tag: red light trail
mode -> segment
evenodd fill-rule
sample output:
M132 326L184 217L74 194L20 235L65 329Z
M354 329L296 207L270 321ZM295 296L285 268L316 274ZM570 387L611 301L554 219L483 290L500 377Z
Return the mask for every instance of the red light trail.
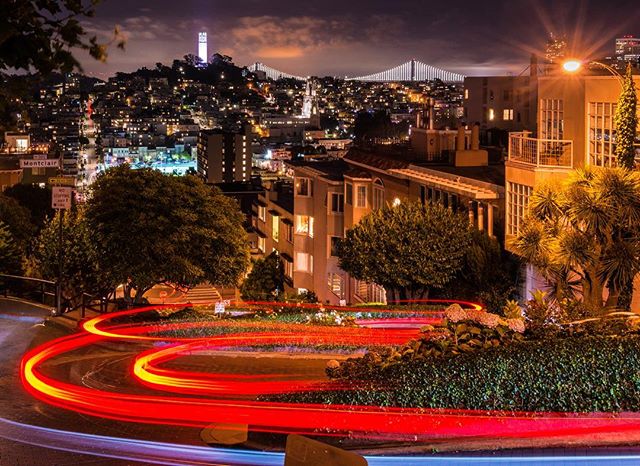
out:
M551 438L557 436L584 436L599 433L612 434L640 430L640 415L635 413L601 414L495 412L441 409L400 408L354 405L329 405L256 401L251 398L258 395L313 390L350 390L355 386L306 377L302 374L244 375L221 373L183 371L164 367L169 361L179 365L179 358L184 355L237 347L273 345L312 345L332 344L366 346L404 343L417 335L418 329L314 326L268 323L270 330L264 331L265 322L233 322L233 327L244 326L247 332L196 338L176 338L152 334L168 330L183 330L203 326L203 322L182 322L167 324L107 324L117 318L171 306L156 306L148 308L102 315L83 323L79 333L50 341L30 351L23 357L21 371L23 384L35 397L55 406L95 416L124 421L204 427L213 423L248 424L251 430L262 431L421 441L461 437ZM44 375L43 364L59 356L104 341L131 342L132 346L148 342L171 342L170 346L145 349L134 358L130 375L134 381L158 392L150 394L112 392L79 386ZM402 317L386 319L389 325L401 325ZM220 319L215 325L232 325Z

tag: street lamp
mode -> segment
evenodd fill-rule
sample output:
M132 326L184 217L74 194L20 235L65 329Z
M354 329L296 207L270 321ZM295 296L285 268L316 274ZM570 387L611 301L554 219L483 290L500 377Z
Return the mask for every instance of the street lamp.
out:
M576 73L582 68L584 63L580 60L576 59L570 59L565 61L562 65L563 70L568 73ZM606 64L596 61L590 61L585 63L588 65L592 65L600 67L606 70L611 74L617 78L622 82L624 81L623 76L616 70L612 67Z

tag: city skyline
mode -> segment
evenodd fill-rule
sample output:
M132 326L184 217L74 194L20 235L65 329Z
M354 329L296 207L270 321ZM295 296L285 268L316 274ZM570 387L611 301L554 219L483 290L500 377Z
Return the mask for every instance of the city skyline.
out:
M518 1L507 4L493 0L478 5L472 2L460 2L454 5L440 5L433 2L417 5L403 0L392 5L382 1L354 2L344 5L333 2L316 5L300 4L283 0L268 5L251 0L206 2L201 0L188 0L179 4L162 0L155 2L137 2L135 7L124 9L121 0L108 0L99 5L96 17L85 23L89 32L107 41L117 25L127 40L124 52L110 47L107 63L97 63L81 55L81 61L86 73L104 78L118 71L131 71L143 66L154 66L156 62L167 63L186 54L197 54L197 32L207 32L209 54L219 52L232 56L236 64L243 66L259 61L291 74L349 76L380 71L414 58L429 64L467 75L519 73L527 66L531 52L541 54L549 33L567 36L575 55L595 57L613 53L615 37L626 34L640 34L635 24L640 15L629 0L587 3L583 1L543 2Z

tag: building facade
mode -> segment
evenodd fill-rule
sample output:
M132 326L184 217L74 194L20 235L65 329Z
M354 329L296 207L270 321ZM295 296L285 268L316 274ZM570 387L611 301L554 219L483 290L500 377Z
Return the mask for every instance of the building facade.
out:
M251 177L252 161L250 127L247 126L243 132L230 132L217 129L203 131L199 133L197 152L198 161L197 163L199 175L204 179L206 183L213 184L238 181L248 181Z
M596 76L592 75L566 76L539 77L538 130L537 134L525 131L510 134L508 158L505 169L506 208L505 229L507 248L511 239L515 237L524 221L530 197L537 186L550 180L564 180L573 169L589 166L616 166L614 116L621 88L619 78L612 76ZM531 266L527 266L521 297L528 297L531 291L544 285ZM640 127L637 140L636 159L640 161ZM634 76L636 87L640 86L640 76Z

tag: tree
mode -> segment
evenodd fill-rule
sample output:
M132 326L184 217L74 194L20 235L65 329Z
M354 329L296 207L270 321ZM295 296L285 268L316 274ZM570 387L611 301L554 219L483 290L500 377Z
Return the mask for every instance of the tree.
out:
M0 273L7 274L14 274L19 275L21 272L21 256L7 225L0 221Z
M275 301L284 289L284 270L282 261L277 251L273 251L270 255L262 259L258 259L254 264L252 270L244 281L241 287L241 295L244 300L259 301Z
M471 245L464 259L463 265L455 279L451 281L442 294L442 297L462 299L478 300L491 312L499 313L509 299L513 298L515 293L519 275L519 264L516 257L503 249L497 239L491 237L484 231L473 229Z
M512 244L514 251L534 266L551 285L553 297L559 301L566 299L580 299L590 313L598 314L605 307L616 307L621 293L633 280L640 269L640 174L621 168L600 168L592 170L576 170L563 185L547 184L536 189L530 199L528 216ZM607 301L603 302L603 293L606 289L608 293Z
M616 131L616 147L615 152L618 159L618 165L628 169L635 169L635 147L634 147L638 124L637 109L637 96L630 62L627 69L622 85L622 91L619 97L614 120Z
M6 224L20 253L23 254L27 249L35 231L35 227L31 222L31 215L28 209L24 207L15 199L0 193L0 220Z
M62 291L63 299L69 301L73 307L81 302L83 293L101 297L105 296L115 289L116 284L109 276L107 271L100 268L98 264L98 249L90 229L87 223L84 209L79 208L68 211L60 211L47 221L35 242L34 250L31 259L32 275L51 280L58 280L60 255L62 249ZM59 230L60 215L63 215L62 242L61 246Z
M339 243L338 253L341 268L357 279L377 283L385 288L391 300L423 298L428 297L430 291L445 288L460 270L471 243L471 229L467 217L435 204L412 202L383 208L372 212L346 233L345 239Z
M14 69L19 70L35 70L44 74L54 71L69 72L76 68L80 70L80 64L70 50L75 48L87 51L96 60L105 61L107 56L107 44L99 44L96 36L89 36L80 22L84 19L94 16L97 0L84 1L78 0L0 0L2 15L0 15L0 70ZM124 48L124 42L116 27L113 40L119 48Z
M219 285L235 285L248 265L248 244L246 234L242 226L244 218L235 201L225 196L218 190L207 186L194 176L173 177L151 169L132 170L127 164L109 170L99 177L92 186L91 196L87 204L86 216L98 248L98 266L125 286L125 299L129 302L140 303L144 293L157 284L167 282L189 288L204 281Z
M54 211L51 207L51 189L48 187L42 187L34 185L19 184L8 188L4 192L5 195L16 200L24 207L30 211L32 224L38 229L42 228L46 220L54 215Z

